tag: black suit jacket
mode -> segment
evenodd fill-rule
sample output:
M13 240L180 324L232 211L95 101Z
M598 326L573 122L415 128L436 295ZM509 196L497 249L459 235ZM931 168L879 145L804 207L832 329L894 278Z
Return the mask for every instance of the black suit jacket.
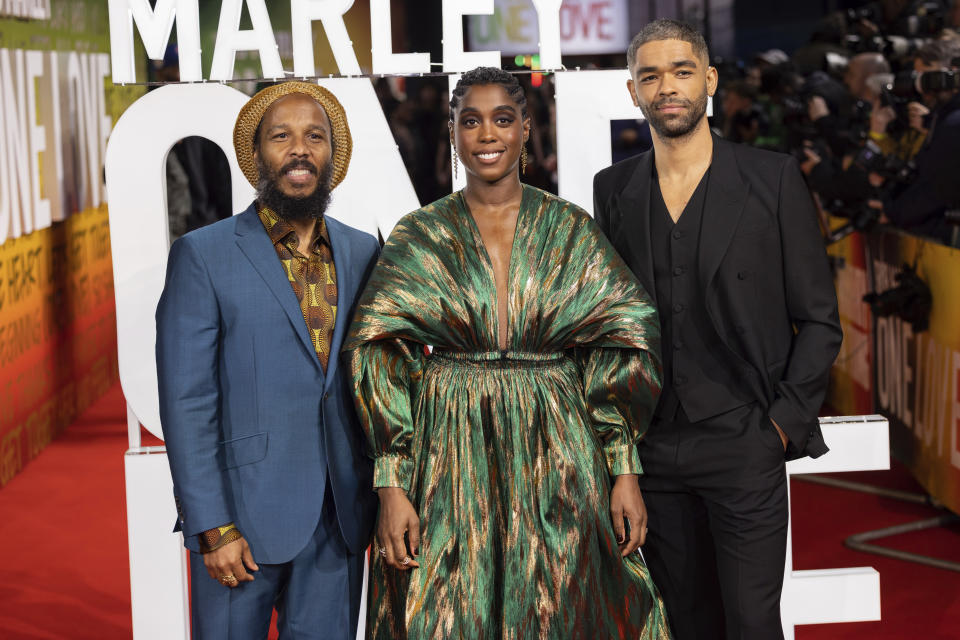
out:
M787 457L819 456L827 451L819 426L818 413L825 396L830 370L842 340L835 291L813 203L795 160L789 156L739 145L714 137L714 153L703 219L698 260L699 280L708 314L741 376L729 384L747 391L761 403L790 439ZM598 224L649 293L655 291L649 221L649 193L653 162L653 150L601 170L594 178L594 216Z

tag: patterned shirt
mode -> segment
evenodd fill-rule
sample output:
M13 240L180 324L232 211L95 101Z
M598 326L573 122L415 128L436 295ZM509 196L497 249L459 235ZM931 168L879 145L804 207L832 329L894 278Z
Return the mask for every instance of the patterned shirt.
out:
M327 369L337 310L338 290L332 250L324 218L317 220L308 256L304 256L299 250L299 240L295 229L267 207L260 207L258 214L273 244L297 298L312 342L324 371Z

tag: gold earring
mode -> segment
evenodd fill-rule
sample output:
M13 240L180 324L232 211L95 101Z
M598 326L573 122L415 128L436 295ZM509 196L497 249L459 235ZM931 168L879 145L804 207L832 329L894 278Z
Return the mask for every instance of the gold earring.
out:
M521 163L521 171L524 175L526 171L527 161L527 150L525 144L521 149L520 161Z
M458 179L458 169L459 161L457 152L454 146L452 149L453 155L454 177Z

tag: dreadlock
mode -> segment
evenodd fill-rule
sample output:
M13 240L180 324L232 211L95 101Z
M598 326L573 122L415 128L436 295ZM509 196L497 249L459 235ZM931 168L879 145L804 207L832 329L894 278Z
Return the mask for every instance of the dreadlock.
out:
M525 94L515 76L499 68L489 67L478 67L463 74L454 89L450 102L450 120L454 121L454 112L459 107L461 100L466 93L469 87L496 84L501 85L513 101L520 107L523 119L528 117Z

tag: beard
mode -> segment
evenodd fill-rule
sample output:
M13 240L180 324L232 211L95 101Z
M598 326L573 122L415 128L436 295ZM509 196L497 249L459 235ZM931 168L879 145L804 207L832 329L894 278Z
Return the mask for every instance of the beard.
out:
M664 98L645 106L640 102L641 111L653 130L663 139L673 139L682 138L691 134L696 128L705 115L707 106L708 97L705 90L700 97L693 101L681 98ZM684 106L687 110L680 114L661 114L658 109L667 104Z
M319 173L316 166L305 160L294 160L284 165L277 171L272 170L259 160L257 164L260 177L256 190L257 199L261 206L265 206L272 210L282 220L304 220L322 218L330 203L333 162L327 162ZM304 196L289 196L278 187L279 176L293 169L305 169L318 176L317 185L313 192Z

